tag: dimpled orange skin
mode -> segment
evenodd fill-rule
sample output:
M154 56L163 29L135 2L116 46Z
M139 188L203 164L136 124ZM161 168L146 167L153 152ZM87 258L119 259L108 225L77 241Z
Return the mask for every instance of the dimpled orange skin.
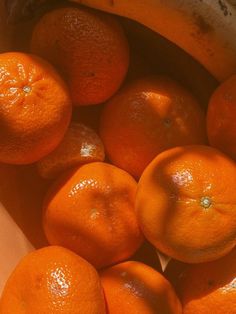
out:
M107 155L113 164L125 170L137 178L139 178L145 168L157 154L171 147L190 144L206 144L205 118L200 106L191 94L170 78L159 76L155 77L148 77L137 80L127 86L108 101L102 113L100 125L100 135L103 141Z
M45 178L54 178L64 171L74 166L81 165L89 162L102 161L104 160L105 156L103 144L101 140L94 130L81 123L72 122L69 127L62 141L53 152L46 156L37 163L37 167L40 175Z
M44 212L43 223L46 236L50 244L54 244L61 245L70 249L86 259L97 268L104 267L126 259L132 255L139 247L142 244L143 238L139 228L134 207L137 184L135 180L126 172L112 165L100 162L94 162L82 166L66 174L58 179L49 191L44 204Z
M175 292L170 283L159 273L152 268L142 263L133 261L128 261L116 265L101 272L101 280L106 300L108 311L111 314L131 314L181 314L182 310L180 302L177 297Z
M33 163L52 151L59 143L63 137L69 124L71 116L71 100L66 85L51 65L40 58L32 55L15 52L0 54L0 148L0 162L15 164L24 164Z
M69 84L74 105L89 105L102 103L112 96L119 88L127 72L129 63L129 49L127 40L121 27L115 18L110 15L90 9L78 6L79 7L67 7L56 9L46 14L40 19L33 32L31 43L31 51L47 59L60 69L65 76Z
M236 179L236 164L224 154L217 150L208 146L195 145L173 148L162 153L155 158L145 170L139 182L136 200L136 208L139 222L144 235L154 246L167 255L187 263L196 263L205 262L217 259L227 254L236 245Z
M236 122L235 118L236 114L236 75L234 75L221 84L215 91L211 97L208 108L207 117L207 131L210 144L228 155L236 161Z
M213 262L199 264L190 266L185 272L184 271L179 279L177 290L183 305L183 314L207 314L211 313L218 314L236 314L236 248L230 254L220 259Z
M50 246L32 252L23 258L10 276L5 286L0 302L0 313L5 314L23 314L27 313L38 314L82 314L104 314L106 313L103 293L99 277L93 266L77 255L67 249L57 246Z

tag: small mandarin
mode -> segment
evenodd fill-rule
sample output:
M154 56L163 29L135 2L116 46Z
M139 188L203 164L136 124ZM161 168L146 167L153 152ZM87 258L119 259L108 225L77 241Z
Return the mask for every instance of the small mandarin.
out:
M236 160L236 122L235 118L236 114L236 75L234 75L221 84L214 92L209 102L208 110L207 115L207 130L209 141L212 146L217 148L225 153L235 160Z
M182 312L181 305L175 292L170 283L159 273L152 268L142 263L133 261L128 261L116 265L101 272L101 280L106 300L108 311L111 314L155 314L159 313L164 314L181 314Z
M37 163L37 167L40 175L45 178L53 178L64 171L74 166L78 166L90 162L99 161L103 161L105 157L104 149L103 144L99 137L94 130L81 123L72 122L69 127L62 141L53 152L46 156Z
M55 244L64 246L80 255L87 260L97 268L104 267L129 258L139 248L143 241L143 237L140 231L134 206L137 184L135 180L126 172L112 165L101 162L92 162L75 169L59 177L49 190L44 203L43 223L46 236L50 244Z
M139 221L142 230L147 239L160 251L173 258L188 263L196 263L205 262L217 259L227 254L236 244L236 196L235 192L236 186L236 164L224 154L212 147L200 145L193 145L189 146L179 147L170 149L160 154L148 165L139 181L136 200L136 208Z
M57 67L63 74L68 82L74 105L92 105L102 103L112 96L119 88L125 77L129 63L129 50L128 43L123 30L116 18L108 14L80 6L75 7L65 7L52 10L43 16L35 27L33 33L31 43L31 51L45 58Z
M140 177L143 171L156 155L169 148L176 146L191 144L203 144L207 142L205 127L205 117L198 103L191 94L177 83L169 78L160 76L153 76L140 79L129 84L114 96L105 106L101 116L100 129L100 135L103 141L107 155L113 164L125 170L137 178Z
M57 246L49 246L32 252L25 256L18 264L6 283L0 302L0 313L9 314L21 314L25 313L40 314L81 314L105 314L106 312L102 288L98 274L92 265L74 253L64 248Z
M178 281L177 290L183 305L183 314L207 314L211 313L218 314L236 314L236 249L235 249L224 257L215 261L207 263L203 263L189 266L185 271L183 271Z
M15 164L27 164L32 163L40 159L55 149L62 139L69 124L71 116L71 100L66 86L61 78L50 64L40 58L33 55L15 52L0 54L0 154L0 162Z

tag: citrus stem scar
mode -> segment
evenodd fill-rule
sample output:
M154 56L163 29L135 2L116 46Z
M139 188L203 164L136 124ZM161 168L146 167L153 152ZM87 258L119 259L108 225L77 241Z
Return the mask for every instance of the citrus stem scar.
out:
M23 87L23 91L26 93L32 92L31 91L31 87L26 85L26 86Z
M201 206L205 208L209 208L212 204L212 201L210 197L202 197L200 201Z

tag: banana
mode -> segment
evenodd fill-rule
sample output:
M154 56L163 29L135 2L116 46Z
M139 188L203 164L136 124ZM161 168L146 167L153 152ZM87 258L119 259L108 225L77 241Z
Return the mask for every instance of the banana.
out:
M223 0L126 0L69 0L77 3L135 20L163 36L180 47L193 57L209 71L217 80L222 81L231 75L236 73L236 7L232 4ZM236 1L231 0L232 3Z
M214 90L215 90L219 83L204 67L191 56L183 50L159 34L140 24L130 19L122 18L121 22L129 41L131 54L131 66L136 73L133 78L135 78L138 71L148 71L140 76L151 74L163 74L171 77L183 85L190 91L193 93L205 110L206 109L210 98ZM133 63L137 54L141 57L145 66L144 68L140 67L140 63L134 64ZM134 68L138 66L138 70Z

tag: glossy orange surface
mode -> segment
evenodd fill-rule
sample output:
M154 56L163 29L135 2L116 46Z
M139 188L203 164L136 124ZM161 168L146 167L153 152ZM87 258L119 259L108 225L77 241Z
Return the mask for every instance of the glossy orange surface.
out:
M190 266L190 267L185 270L179 278L177 291L180 296L183 306L183 314L207 314L211 313L220 314L236 314L236 248L230 254L218 260L213 262Z
M100 161L104 161L105 157L104 147L102 141L94 130L81 123L72 122L69 126L67 131L62 141L53 152L49 154L38 162L37 165L38 170L41 176L45 178L54 178L64 171L74 166L79 166L91 162Z
M236 204L236 164L229 158L217 150L208 146L195 145L173 148L162 153L153 160L145 170L139 182L136 201L136 208L140 225L147 239L162 252L176 259L189 263L205 262L219 258L227 254L236 245L236 218L235 214Z
M152 76L137 80L127 85L110 100L106 104L101 116L100 129L100 135L103 141L108 156L113 164L125 170L137 178L139 178L145 168L152 160L156 155L169 148L182 145L193 144L205 144L207 140L205 128L205 117L198 103L191 94L175 81L167 77L159 76Z
M43 57L59 68L65 77L69 85L72 98L74 105L90 105L102 103L111 97L119 88L126 75L129 63L129 51L128 42L122 28L116 18L104 13L82 7L69 7L55 9L47 13L40 19L33 32L31 44L31 51Z
M182 312L180 303L171 285L163 276L152 268L140 262L129 261L127 262L121 263L105 270L101 274L102 286L103 286L109 314L119 314L121 313L126 314L155 314L159 313L164 314L181 314Z
M234 75L220 85L214 92L210 100L208 108L207 117L207 130L210 144L223 152L235 160L236 160L236 118L235 120L236 112L236 75Z
M66 85L55 70L50 64L38 57L27 54L15 52L11 52L0 55L0 114L1 118L0 131L0 162L15 164L27 164L35 162L53 150L59 143L62 139L68 126L71 116L71 100Z
M59 177L49 190L44 203L44 216L43 221L45 233L50 243L64 246L72 250L86 259L92 264L99 268L107 266L129 258L139 247L143 241L143 237L139 228L135 211L134 206L137 183L128 173L110 164L99 162L95 162L84 165L69 172Z
M15 269L8 280L0 302L0 312L6 314L21 314L25 313L44 314L52 313L53 314L77 314L81 313L86 314L105 314L105 306L103 294L99 277L95 269L86 261L70 251L61 247L52 246L40 249L33 252L24 257Z

